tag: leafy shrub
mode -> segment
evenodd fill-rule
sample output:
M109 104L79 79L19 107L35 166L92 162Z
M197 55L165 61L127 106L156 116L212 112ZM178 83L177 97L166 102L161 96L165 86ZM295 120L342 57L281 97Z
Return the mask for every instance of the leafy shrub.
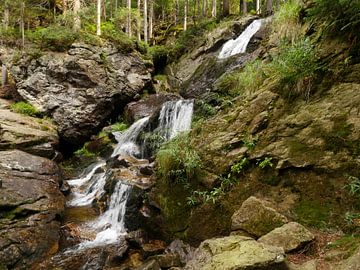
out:
M33 106L31 104L24 102L18 102L13 104L12 103L11 108L12 110L18 113L30 116L35 116L35 117L40 115L39 111Z
M273 56L273 60L265 66L265 74L277 85L281 93L290 96L295 96L301 94L309 95L316 72L321 68L317 62L315 50L309 39L302 39L291 45L284 45L278 54Z
M57 51L66 51L77 38L77 33L72 30L71 28L63 26L57 25L50 25L49 27L43 28L38 28L32 32L27 33L28 38L38 45L43 49L47 49Z
M154 46L150 47L148 51L156 69L159 70L163 69L167 63L168 56L169 52L169 49L165 46L159 45Z
M198 176L201 168L201 160L198 154L192 147L190 143L189 138L187 134L181 134L163 146L157 153L156 158L158 165L158 171L161 176L168 180L174 180L178 182L188 182L193 178Z
M308 10L308 14L313 22L316 22L322 25L327 33L333 35L343 36L345 33L349 35L354 37L359 36L360 18L360 1L356 0L313 0L313 6Z
M118 122L112 125L111 126L111 130L114 132L120 132L125 130L129 127L128 126L126 123L122 122Z
M88 157L88 158L96 156L95 155L95 153L91 152L88 148L89 142L88 142L84 144L83 147L74 152L75 155L78 156Z
M124 52L129 52L133 51L135 47L134 44L133 40L132 40L120 29L116 27L116 25L110 22L106 22L101 25L102 33L102 37L103 37L111 41L116 45L118 49Z

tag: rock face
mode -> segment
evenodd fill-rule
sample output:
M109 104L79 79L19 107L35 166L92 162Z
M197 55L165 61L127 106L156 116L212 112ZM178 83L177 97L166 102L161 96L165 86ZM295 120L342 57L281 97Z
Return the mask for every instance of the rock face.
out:
M58 138L56 130L53 124L47 120L35 118L15 113L7 109L0 109L0 150L9 149L19 149L40 156L52 158L56 155L55 147L56 148L58 144Z
M195 252L194 259L187 263L184 269L189 270L206 270L235 270L256 269L277 270L286 269L284 261L285 256L282 248L271 246L257 242L251 238L239 236L230 236L228 237L211 239L202 242L200 246Z
M0 177L2 184L0 191L0 267L7 267L13 269L29 269L33 262L44 259L44 257L57 251L58 246L60 223L58 219L64 208L64 198L58 189L61 182L61 177L60 170L55 163L45 158L37 157L21 151L14 150L0 152Z
M59 132L64 140L72 144L77 144L81 143L102 126L112 113L121 111L127 103L131 101L135 95L139 94L151 81L150 69L136 54L125 54L112 47L95 47L83 44L74 44L66 54L48 53L37 59L25 59L11 68L11 72L17 86L17 91L21 97L33 105L42 112L51 115L59 128Z
M286 224L281 227L274 229L274 230L258 239L259 242L280 247L282 247L286 253L297 249L302 247L306 244L314 240L315 238L313 234L300 224L295 222L291 222Z
M287 222L287 218L276 211L272 208L267 206L265 202L254 197L251 197L244 201L241 207L233 214L232 219L232 230L243 230L252 235L259 237L268 233L274 229L283 225Z
M127 121L130 122L134 122L134 121L144 117L149 116L158 111L165 102L179 99L179 96L174 94L160 93L158 94L150 95L150 96L143 100L136 102L132 102L128 104L125 108L124 114Z

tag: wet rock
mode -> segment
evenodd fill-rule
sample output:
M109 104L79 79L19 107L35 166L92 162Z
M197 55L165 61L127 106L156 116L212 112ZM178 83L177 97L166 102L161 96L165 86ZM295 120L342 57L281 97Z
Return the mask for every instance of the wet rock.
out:
M57 53L49 52L35 60L24 58L11 68L11 73L16 83L17 91L21 97L33 105L42 112L52 116L59 129L59 133L63 140L73 145L78 145L87 140L90 136L101 128L112 114L119 111L148 85L151 83L151 70L138 55L129 53L124 53L111 46L98 47L77 43L66 53Z
M141 174L145 175L150 176L154 173L154 169L153 166L149 165L144 165L146 166L140 166L139 170Z
M182 264L180 258L181 257L177 254L172 253L168 253L166 254L162 254L150 257L152 259L156 260L161 268L167 268L181 266Z
M224 270L236 269L240 270L244 269L275 270L287 269L284 261L285 259L283 248L275 247L260 243L250 238L239 236L229 236L229 237L209 239L203 242L195 252L193 259L187 263L184 269L189 270L201 269Z
M13 149L19 149L32 154L53 159L56 155L56 148L58 144L58 137L55 126L49 121L15 113L7 109L0 109L0 150Z
M256 198L252 196L247 199L237 211L233 214L232 219L232 224L231 226L232 230L243 230L257 237L263 236L278 227L280 227L286 223L287 223L287 218L279 213L274 209L268 206L266 202Z
M281 247L286 251L284 252L289 252L300 248L307 244L315 239L314 235L303 226L300 224L295 222L291 222L286 224L281 227L277 228L265 235L258 239L258 241L267 244L276 246Z
M0 261L9 268L14 269L30 269L32 264L46 256L57 251L58 247L60 223L58 220L64 209L65 200L59 189L62 180L59 167L53 162L45 158L39 157L17 150L0 152L0 178L3 182L3 186L0 190L0 220L1 224L0 231Z
M132 248L137 248L135 249L141 248L142 245L148 242L148 237L145 231L140 229L138 230L129 232L126 236L126 239Z
M179 95L164 93L160 93L158 94L151 95L144 99L136 102L132 102L126 105L124 112L125 117L127 121L131 123L141 118L152 115L154 112L158 111L165 102L179 99Z
M147 262L140 266L135 269L136 270L159 270L161 269L157 261L155 260L151 260Z
M71 188L67 181L63 181L61 185L60 190L65 196L69 195L71 191Z
M144 256L145 257L147 257L162 253L165 249L166 248L166 244L164 241L158 240L150 240L149 242L145 243L141 246Z

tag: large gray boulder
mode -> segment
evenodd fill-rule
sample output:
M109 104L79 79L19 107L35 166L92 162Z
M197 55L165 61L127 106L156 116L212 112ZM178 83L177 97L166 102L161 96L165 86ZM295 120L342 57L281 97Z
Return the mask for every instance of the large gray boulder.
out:
M31 269L31 265L36 262L43 259L43 257L57 251L59 236L60 223L58 219L64 209L65 200L59 189L62 180L59 167L53 162L45 158L37 157L27 153L17 150L0 152L0 178L2 185L0 191L0 269Z
M300 248L314 240L315 238L313 234L303 226L300 224L295 222L291 222L286 224L281 227L277 228L265 235L258 239L258 241L267 244L281 247L286 251L284 252L289 252Z
M59 53L49 52L37 59L24 58L10 69L16 83L18 94L42 112L52 116L59 129L59 133L64 140L72 144L78 144L83 142L92 134L99 130L114 112L118 112L151 82L151 68L136 54L124 53L110 46L98 47L82 44L74 44L67 53Z
M260 237L268 233L274 229L283 225L287 222L287 218L279 213L274 209L268 206L266 201L261 200L255 197L251 196L247 200L243 202L242 206L233 214L232 219L232 224L231 226L232 230L242 230L256 237Z
M29 153L49 158L54 158L56 155L56 149L59 141L56 129L53 123L44 119L40 119L15 113L11 111L5 106L0 109L0 150L13 149L20 149ZM0 100L0 105L4 103Z
M286 269L284 252L282 248L270 246L256 241L249 237L237 236L229 236L229 237L209 239L203 242L195 252L194 259L188 262L184 269L189 270L235 270L256 269L277 270Z

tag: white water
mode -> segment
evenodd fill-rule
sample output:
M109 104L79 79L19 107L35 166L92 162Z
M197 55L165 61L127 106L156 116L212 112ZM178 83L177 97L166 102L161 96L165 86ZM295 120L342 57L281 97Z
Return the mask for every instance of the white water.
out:
M164 104L160 113L159 120L159 125L158 129L163 132L163 135L166 141L173 138L180 133L186 131L190 130L193 111L193 100L179 100L177 101L169 101Z
M125 221L126 203L131 191L131 185L126 184L121 181L127 179L121 179L116 184L108 204L108 209L94 221L85 224L86 228L96 232L95 240L82 242L77 248L80 249L104 245L116 242L120 236L126 234ZM73 194L73 199L67 203L70 206L82 206L89 205L97 198L104 194L104 188L107 177L111 174L108 172L95 173L98 169L106 165L104 160L93 165L87 169L88 173L84 176L77 179L69 180L68 182L72 188ZM165 139L169 140L181 132L189 130L191 126L191 121L193 110L193 101L184 100L166 102L162 108L159 118L159 129L165 133ZM121 133L116 133L115 137L118 143L112 154L112 157L119 155L128 155L134 157L139 156L141 152L139 146L136 142L140 133L145 127L149 120L148 116L137 121L127 130Z
M230 40L225 43L218 57L218 58L222 59L241 53L245 53L247 48L248 44L253 36L259 31L261 26L262 26L264 20L262 19L257 19L259 20L255 20L243 31L239 37L234 40Z
M118 143L115 149L112 154L112 157L116 156L120 154L122 155L139 156L141 152L139 147L136 143L136 140L140 133L144 128L148 122L149 121L149 117L145 117L132 124L130 128L125 131L121 133L115 133L115 137L118 142Z

